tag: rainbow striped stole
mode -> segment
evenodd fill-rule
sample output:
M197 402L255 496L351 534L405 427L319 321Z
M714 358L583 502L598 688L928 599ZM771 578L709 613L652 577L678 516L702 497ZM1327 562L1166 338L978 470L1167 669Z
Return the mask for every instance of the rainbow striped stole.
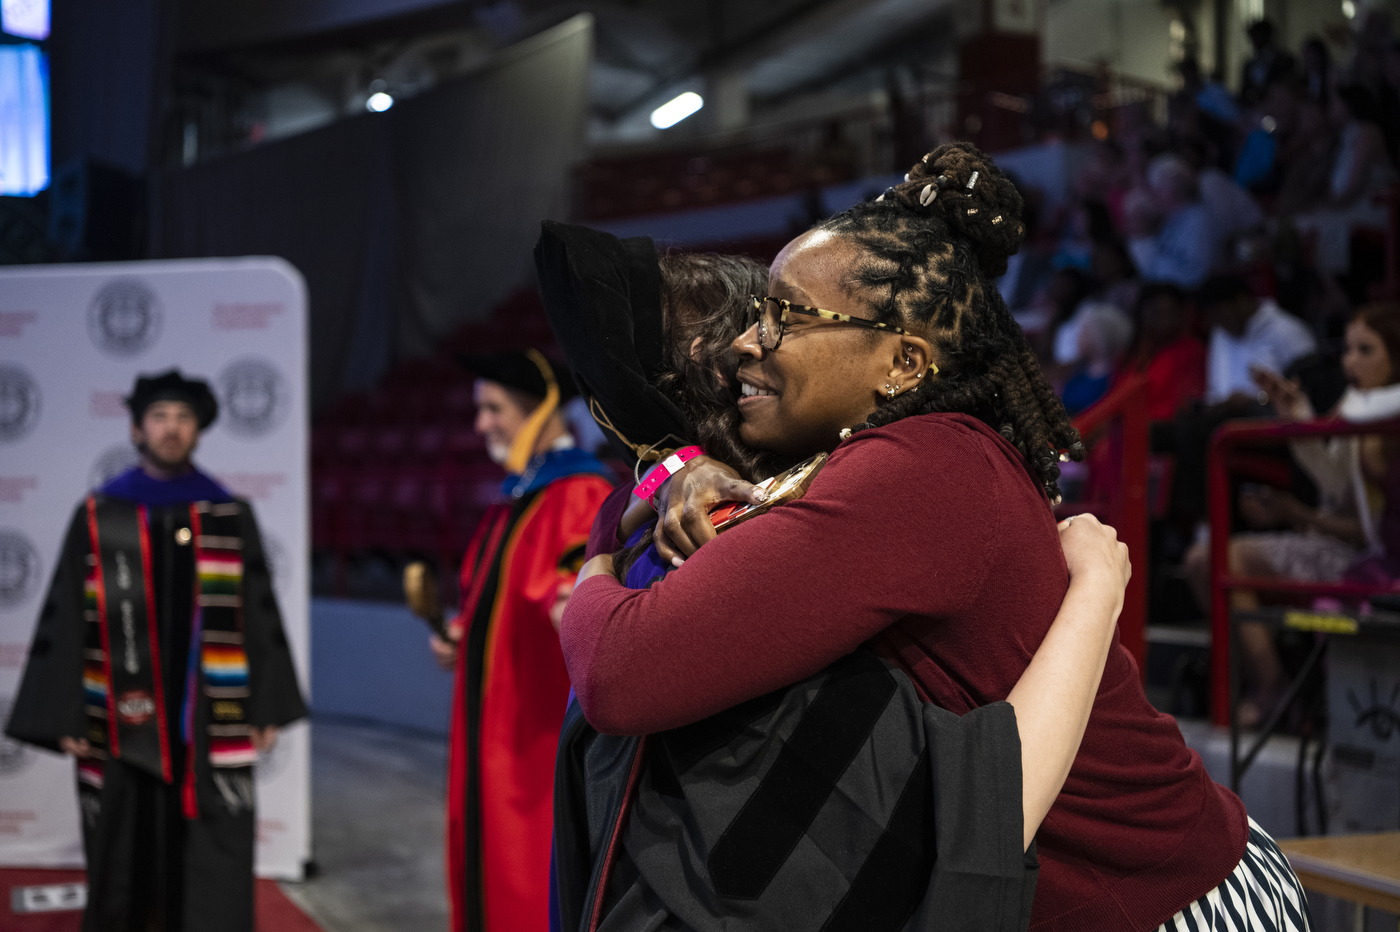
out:
M99 761L108 758L108 699L110 686L106 663L107 653L104 647L99 610L97 556L90 551L86 557L83 612L84 624L83 689L87 726L86 737L91 748L91 760ZM99 764L95 785L101 785Z
M250 767L257 758L247 720L246 702L250 694L248 664L244 643L242 603L244 561L239 522L242 507L239 503L217 504L202 502L190 506L196 563L195 633L199 650L199 673L209 710L207 729L210 765L217 768Z

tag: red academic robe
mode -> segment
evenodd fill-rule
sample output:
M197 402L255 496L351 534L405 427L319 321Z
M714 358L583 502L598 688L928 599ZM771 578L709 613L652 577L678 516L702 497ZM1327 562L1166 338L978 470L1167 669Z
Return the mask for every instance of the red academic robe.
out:
M454 622L462 632L456 672L449 753L447 867L452 932L547 932L554 762L570 684L550 612L562 585L573 586L595 514L613 486L593 469L593 457L569 457L565 477L533 487L519 498L492 507L485 516L464 559L461 576L462 608Z

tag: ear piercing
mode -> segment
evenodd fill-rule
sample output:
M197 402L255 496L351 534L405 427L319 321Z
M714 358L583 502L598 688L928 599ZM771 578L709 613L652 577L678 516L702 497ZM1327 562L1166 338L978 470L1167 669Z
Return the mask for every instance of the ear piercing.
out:
M886 392L888 397L892 399L896 396L897 392L897 387L887 383L886 386Z

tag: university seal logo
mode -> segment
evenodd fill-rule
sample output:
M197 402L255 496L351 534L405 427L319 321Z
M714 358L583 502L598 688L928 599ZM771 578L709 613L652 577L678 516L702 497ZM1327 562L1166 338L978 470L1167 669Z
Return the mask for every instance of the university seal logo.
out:
M276 429L286 417L290 404L290 399L287 381L280 371L266 360L250 357L231 362L218 376L220 415L225 427L236 436L250 439L263 436Z
M97 348L108 355L119 357L129 357L140 353L152 345L159 337L163 317L161 305L155 292L147 285L137 279L116 279L104 285L93 298L88 310L88 327L90 336Z
M139 464L139 455L129 442L110 447L104 451L93 464L89 471L88 480L90 488L99 489L112 479Z
M41 581L41 572L38 552L26 536L14 528L2 528L0 532L0 608L14 608L24 603L37 592Z
M157 710L154 699L149 692L139 689L133 689L123 693L117 698L116 709L118 716L122 723L131 726L139 726L150 720Z
M0 778L14 776L26 770L36 757L26 745L7 736L0 730ZM11 697L0 697L0 726L8 722L13 706Z
M31 432L38 422L41 410L41 395L37 381L23 368L12 364L2 364L0 368L0 443L11 443L21 439Z

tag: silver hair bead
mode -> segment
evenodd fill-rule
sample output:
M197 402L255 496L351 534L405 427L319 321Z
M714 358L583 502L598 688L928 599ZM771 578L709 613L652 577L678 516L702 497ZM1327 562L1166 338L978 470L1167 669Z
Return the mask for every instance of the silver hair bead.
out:
M909 173L905 173L904 178L904 182L906 183L910 181L910 175Z
M978 180L979 176L979 172L975 170L967 183L966 188L968 191L972 191Z
M937 188L932 184L928 184L921 190L920 197L920 201L921 205L927 207L937 198Z

